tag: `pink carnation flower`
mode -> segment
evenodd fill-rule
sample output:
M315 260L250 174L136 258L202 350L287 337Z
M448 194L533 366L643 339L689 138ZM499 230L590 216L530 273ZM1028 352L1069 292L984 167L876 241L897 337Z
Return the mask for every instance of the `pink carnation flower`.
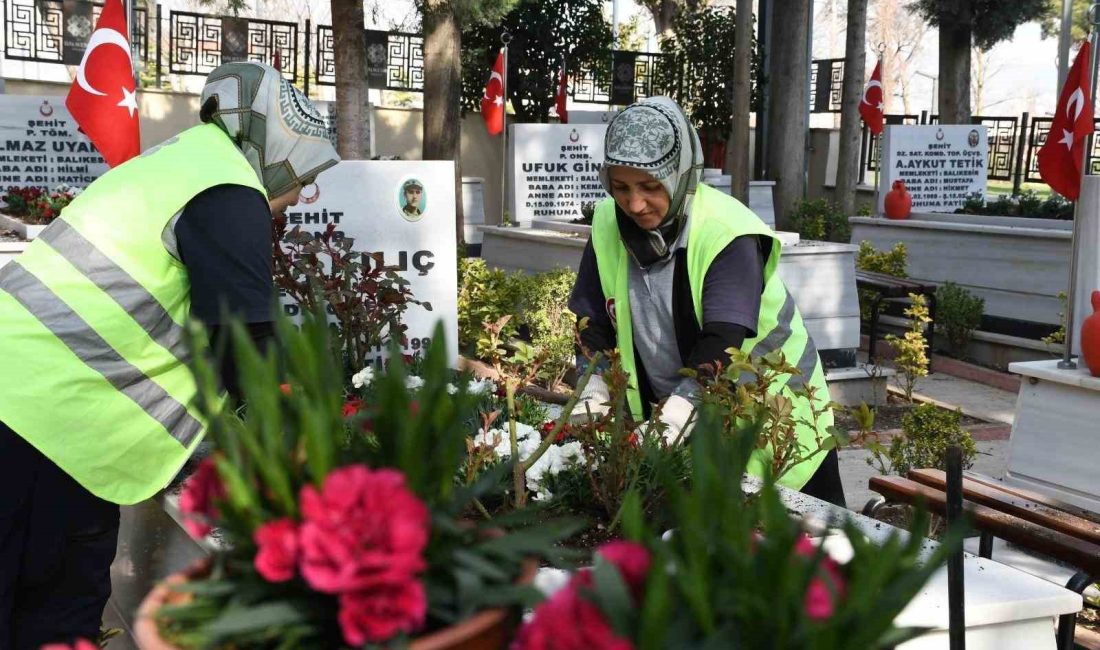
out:
M523 625L511 647L515 650L633 650L633 642L617 635L598 607L580 595L581 590L591 586L591 571L583 570L575 574L567 586L555 593L552 597L535 608L533 617ZM646 548L633 542L617 541L602 545L596 552L617 568L637 601L641 599L651 560Z
M424 504L405 486L404 477L399 471L385 469L371 470L362 464L336 469L326 477L322 492L310 485L302 489L300 499L303 521L300 529L301 573L311 586L321 592L338 594L409 582L426 567L422 554L429 537L429 513Z
M378 643L383 642L402 632L410 634L424 625L427 609L427 601L422 582L413 579L391 584L379 585L367 590L343 593L340 597L340 607L338 619L345 641L354 648L369 642Z
M204 538L212 529L211 522L217 519L219 514L214 501L226 498L225 490L218 474L214 460L208 457L200 462L195 472L184 483L180 494L179 507L184 517L184 525L189 534L196 539Z
M295 575L299 552L298 529L294 522L285 518L266 523L255 531L254 540L258 547L258 551L254 561L255 568L262 577L270 582L284 582L292 579Z

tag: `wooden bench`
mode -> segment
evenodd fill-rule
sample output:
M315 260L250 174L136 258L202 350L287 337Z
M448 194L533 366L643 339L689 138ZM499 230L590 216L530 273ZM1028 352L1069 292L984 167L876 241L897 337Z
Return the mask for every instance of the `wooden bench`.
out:
M965 510L970 516L974 527L980 532L979 555L991 559L994 538L999 538L1023 548L1064 562L1077 570L1065 587L1080 594L1100 576L1100 515L1060 504L1039 494L1002 485L991 478L968 472L963 477L963 494ZM938 515L945 515L947 506L946 479L944 471L929 469L910 470L907 478L895 476L873 476L869 483L871 489L884 497L871 500L864 508L864 515L873 516L876 510L888 502L922 505ZM1057 637L1058 649L1072 650L1077 614L1060 616Z
M911 293L925 296L931 320L925 331L925 343L930 354L934 338L937 285L880 273L857 270L855 275L858 289L872 292L876 295L870 307L870 320L868 324L868 361L873 364L876 356L876 344L881 302L889 300L906 300ZM931 372L931 362L929 362L929 372Z

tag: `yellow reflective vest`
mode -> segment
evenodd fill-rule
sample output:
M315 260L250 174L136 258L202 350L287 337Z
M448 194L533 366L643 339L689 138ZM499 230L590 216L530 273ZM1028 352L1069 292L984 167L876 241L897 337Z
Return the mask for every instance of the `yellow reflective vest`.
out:
M172 479L202 437L205 422L195 408L196 386L189 369L183 327L190 311L190 285L185 266L168 252L161 238L167 226L189 200L207 188L223 184L247 185L266 195L255 171L225 133L213 124L192 128L97 178L21 255L0 270L0 419L94 495L117 504L132 504L152 496Z
M771 251L764 270L764 284L756 337L743 341L742 350L753 356L762 356L775 350L782 350L787 360L799 368L802 375L787 375L771 387L794 399L794 418L807 422L798 428L800 445L809 450L818 448L818 437L825 439L834 420L830 410L819 418L816 429L810 423L810 403L805 397L794 397L791 391L807 383L815 387L815 400L820 410L829 400L822 364L793 299L776 272L782 247L772 230L739 201L704 184L699 184L693 201L687 243L687 270L696 320L701 328L703 324L702 292L707 269L723 249L739 236L755 235L771 242ZM628 403L635 418L640 419L643 413L636 368L628 285L629 255L620 237L613 198L600 201L595 210L591 236L604 297L614 301L617 344L624 369L629 375ZM820 454L791 469L779 482L797 490L807 483L825 457ZM748 466L751 473L762 475L768 458L765 450L758 450Z

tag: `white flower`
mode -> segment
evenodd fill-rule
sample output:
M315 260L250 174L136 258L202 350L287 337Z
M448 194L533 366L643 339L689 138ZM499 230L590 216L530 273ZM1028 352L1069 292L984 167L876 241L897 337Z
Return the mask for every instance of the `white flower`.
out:
M417 390L423 386L425 382L421 377L415 375L411 375L406 378L406 382L405 382L407 390Z
M361 388L373 381L374 375L374 370L372 366L368 366L353 375L351 379L352 383L355 388Z
M509 434L507 428L495 428L487 431L482 430L474 438L474 443L480 446L493 447L495 455L502 460L511 457L511 446ZM517 444L521 458L527 458L537 449L540 443L540 438L533 427L516 422Z
M447 390L448 394L453 395L455 395L458 391L458 387L451 383L447 383Z
M496 384L492 380L486 379L472 379L467 386L468 393L479 394L491 394L496 392L497 388Z
M553 476L570 467L584 462L583 448L578 440L560 445L551 445L546 451L528 470L526 474L526 483L529 490L541 494L552 496L543 483L546 476Z

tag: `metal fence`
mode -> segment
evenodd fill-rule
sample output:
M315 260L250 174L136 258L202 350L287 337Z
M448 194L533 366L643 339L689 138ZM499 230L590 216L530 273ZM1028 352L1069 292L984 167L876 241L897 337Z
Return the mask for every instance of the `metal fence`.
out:
M5 58L16 60L49 63L63 63L64 2L60 0L3 0ZM135 7L133 23L135 28L132 48L137 58L149 62L149 12L144 7ZM103 2L93 2L91 9L92 25L98 19L103 7Z

